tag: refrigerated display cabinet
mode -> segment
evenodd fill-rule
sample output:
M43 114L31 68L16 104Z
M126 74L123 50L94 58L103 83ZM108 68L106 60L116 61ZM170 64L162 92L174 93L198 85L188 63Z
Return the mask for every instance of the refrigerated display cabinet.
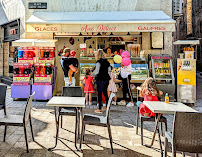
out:
M139 58L135 57L137 58L131 58L131 63L133 70L132 74L131 75L131 88L134 99L137 95L136 92L136 87L141 85L144 81L145 79L149 77L148 63L147 65L145 59L146 58ZM82 57L80 61L80 84L84 89L84 85L82 84L82 80L83 80L85 76L85 72L87 68L93 69L95 67L96 61L94 57ZM122 98L122 81L117 79L118 76L120 72L120 64L115 64L113 61L113 57L107 57L108 60L113 68L112 71L115 75L116 79L116 85L118 90L117 95L118 98Z
M156 54L155 56L151 56L151 61L152 75L155 80L156 80L157 86L159 89L159 90L163 91L164 95L163 94L162 99L164 99L165 92L166 93L168 93L171 101L174 101L175 99L175 81L173 69L172 58L171 56L163 55L158 56Z

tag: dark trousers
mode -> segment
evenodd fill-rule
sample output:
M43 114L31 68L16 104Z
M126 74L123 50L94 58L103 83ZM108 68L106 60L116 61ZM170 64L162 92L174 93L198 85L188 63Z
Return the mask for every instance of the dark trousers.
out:
M131 76L130 74L127 78L123 78L122 80L123 88L123 100L127 101L127 93L129 97L129 101L132 101L133 99L131 90L130 85Z
M109 97L108 99L107 89L109 84L109 80L104 80L106 81L96 81L97 83L98 99L99 105L99 109L103 108L102 107L102 92L104 94L106 102L107 105L108 103L108 101Z

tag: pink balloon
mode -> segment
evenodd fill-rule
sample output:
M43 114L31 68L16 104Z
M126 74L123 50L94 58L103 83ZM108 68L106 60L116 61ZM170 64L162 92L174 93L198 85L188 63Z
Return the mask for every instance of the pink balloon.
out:
M121 57L124 58L129 58L130 56L129 52L128 51L124 51L121 53Z
M122 63L124 66L127 66L131 64L131 62L130 58L123 58Z

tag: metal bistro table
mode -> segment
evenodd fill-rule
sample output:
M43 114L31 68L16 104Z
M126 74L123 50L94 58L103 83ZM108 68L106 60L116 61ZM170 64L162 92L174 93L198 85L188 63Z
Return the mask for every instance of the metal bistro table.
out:
M163 115L161 114L174 114L176 111L181 112L199 112L189 107L182 103L178 102L169 102L167 105L165 102L155 101L144 101L143 103L153 112L157 114L156 119L156 124L155 129L154 131L152 140L150 145L146 145L147 147L151 147L153 144L155 139L156 131L158 132L160 147L162 157L163 155L161 140L159 130L158 124L161 116Z
M54 106L55 113L56 129L56 139L55 146L51 148L48 149L49 151L53 149L57 146L59 131L59 113L57 118L57 107L75 107L76 109L76 116L75 133L75 146L78 151L79 151L79 149L76 144L77 138L77 134L78 118L81 118L79 117L78 116L78 108L81 108L80 111L81 111L81 115L83 118L83 110L82 108L85 107L85 97L69 97L59 96L55 96L51 98L46 105L47 106Z

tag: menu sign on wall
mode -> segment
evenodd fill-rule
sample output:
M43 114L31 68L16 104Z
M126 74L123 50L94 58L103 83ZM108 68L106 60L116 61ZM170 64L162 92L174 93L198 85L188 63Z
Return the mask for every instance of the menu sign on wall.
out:
M151 35L151 47L155 49L162 49L164 45L163 33L161 32L152 32Z

